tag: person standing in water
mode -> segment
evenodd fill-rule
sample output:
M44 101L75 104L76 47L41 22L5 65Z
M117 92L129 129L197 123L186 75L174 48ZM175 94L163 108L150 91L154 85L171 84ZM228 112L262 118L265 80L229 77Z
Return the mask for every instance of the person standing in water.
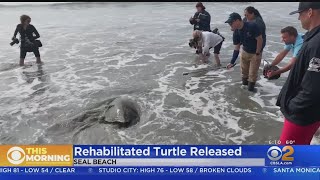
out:
M35 40L41 37L40 36L40 35L36 29L31 23L30 25L31 20L30 16L26 15L22 15L20 18L20 24L18 24L15 30L14 34L12 38L13 41L16 40L17 33L19 33L21 38L20 53L20 66L24 66L24 62L27 52L33 52L36 58L36 62L37 64L41 64L42 63L41 61L39 49L39 45Z
M206 63L208 62L208 59L210 55L210 52L209 52L211 48L214 48L214 55L216 63L216 67L221 67L220 60L219 56L223 41L224 41L223 37L220 36L220 35L210 32L204 32L197 30L196 29L193 33L193 39L196 43L195 47L199 53L200 58Z
M280 144L283 145L289 144L302 145L309 145L314 135L320 126L320 42L320 2L300 2L299 5L298 10L291 12L290 15L297 13L299 13L298 19L300 20L303 29L308 31L305 35L303 43L299 53L286 81L278 97L276 105L281 107L280 109L284 116L284 123L280 138Z
M233 39L234 49L232 58L230 62L227 66L228 69L234 66L236 60L240 52L240 48L242 45L242 49L240 57L241 68L242 80L242 85L248 85L248 91L254 91L255 84L257 80L259 67L261 63L261 54L263 47L263 40L262 35L259 28L256 23L248 22L244 22L239 14L234 12L230 14L228 20L224 23L228 23L231 28L231 31L233 31Z
M256 23L259 28L262 35L263 41L263 47L262 49L265 47L266 43L266 26L264 21L259 11L253 7L252 6L248 6L244 11L245 19L244 17L243 22L252 22ZM261 55L262 53L263 49L261 52Z
M209 31L211 31L210 24L211 20L211 16L210 15L205 9L206 9L204 5L200 2L199 1L196 5L197 11L194 15L194 16L189 19L190 24L193 25L194 25L194 30Z

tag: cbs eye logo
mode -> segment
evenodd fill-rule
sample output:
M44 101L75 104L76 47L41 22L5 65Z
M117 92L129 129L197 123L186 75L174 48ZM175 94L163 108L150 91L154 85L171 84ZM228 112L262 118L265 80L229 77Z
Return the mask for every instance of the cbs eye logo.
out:
M19 147L13 147L9 149L7 153L7 158L10 163L17 165L22 163L25 159L25 153L23 149Z
M267 154L268 158L272 161L277 161L281 159L283 161L293 161L294 159L295 158L290 156L294 153L294 150L292 146L285 146L281 149L277 146L273 146L268 149Z

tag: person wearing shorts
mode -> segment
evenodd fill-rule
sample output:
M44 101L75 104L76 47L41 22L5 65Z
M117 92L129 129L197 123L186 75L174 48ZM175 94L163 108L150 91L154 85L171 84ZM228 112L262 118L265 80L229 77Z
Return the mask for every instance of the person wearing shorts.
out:
M30 25L31 20L30 16L26 15L22 15L20 18L21 23L17 25L14 34L12 38L12 40L16 39L17 34L19 33L21 37L20 56L20 66L24 66L24 62L27 52L33 52L36 58L36 62L37 64L41 64L41 61L39 49L35 44L35 40L41 37L40 36L40 35L36 29L31 23Z
M212 32L203 31L195 30L193 33L193 37L194 39L197 43L197 49L201 58L204 62L208 62L208 57L210 56L210 52L209 52L211 48L214 48L214 55L216 63L216 66L219 67L221 66L219 56L223 41L223 37L222 37L219 35Z

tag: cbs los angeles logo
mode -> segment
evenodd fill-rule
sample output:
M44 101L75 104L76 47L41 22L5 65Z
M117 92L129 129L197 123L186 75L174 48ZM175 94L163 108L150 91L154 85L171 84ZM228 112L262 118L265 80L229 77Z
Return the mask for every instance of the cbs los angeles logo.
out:
M7 152L7 159L11 164L18 165L24 162L25 160L25 156L26 156L25 152L22 148L15 146L17 147L14 147L10 148Z
M267 157L271 160L270 164L275 165L291 165L294 160L293 153L294 155L294 148L291 146L285 146L282 148L281 148L277 146L273 146L269 148L267 152Z

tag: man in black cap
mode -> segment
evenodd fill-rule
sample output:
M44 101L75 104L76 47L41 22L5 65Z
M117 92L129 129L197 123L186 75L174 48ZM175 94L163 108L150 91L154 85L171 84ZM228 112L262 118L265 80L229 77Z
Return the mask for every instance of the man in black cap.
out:
M279 95L276 105L279 106L285 118L280 140L282 145L290 143L302 145L310 144L313 136L320 126L320 2L300 2L298 10L290 13L290 15L297 13L299 13L299 19L303 28L309 31L305 36L303 44L292 69Z
M208 31L212 31L211 30L210 26L211 18L210 14L206 11L205 10L205 6L200 2L199 1L196 5L197 11L194 15L194 16L189 19L189 21L191 25L194 25L194 30Z
M237 13L230 13L228 20L224 23L228 23L230 26L232 31L234 31L233 36L233 43L235 47L231 61L227 67L228 69L234 66L237 58L239 54L240 46L243 45L242 49L240 59L242 78L242 85L248 85L248 91L254 91L254 87L258 76L258 72L261 61L263 46L263 40L261 32L259 28L256 23L250 22L243 22L241 16Z

